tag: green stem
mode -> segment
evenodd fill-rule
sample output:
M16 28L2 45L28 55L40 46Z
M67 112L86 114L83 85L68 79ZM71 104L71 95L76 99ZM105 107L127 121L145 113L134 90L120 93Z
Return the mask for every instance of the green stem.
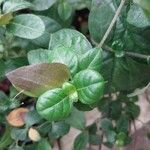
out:
M125 55L132 57L143 59L147 61L148 63L150 60L150 55L146 55L132 52L125 51ZM106 45L105 44L102 48L107 51L115 53L115 50L110 47Z

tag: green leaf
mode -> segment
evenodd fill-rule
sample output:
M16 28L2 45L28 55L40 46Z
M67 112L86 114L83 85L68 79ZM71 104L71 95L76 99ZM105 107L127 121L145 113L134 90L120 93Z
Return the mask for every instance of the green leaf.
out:
M34 125L35 124L40 123L42 119L39 115L36 110L32 110L32 111L27 112L24 117L25 123L30 126Z
M6 129L4 133L0 139L0 149L2 150L6 148L8 148L8 147L12 142L11 134L10 136L11 131L9 127L6 127Z
M58 139L59 137L63 136L69 132L70 128L70 126L63 121L59 122L52 123L52 127L50 132L49 133L50 138L54 139Z
M150 26L150 18L147 17L143 9L137 5L135 4L133 5L132 5L128 13L127 19L128 23L137 27L142 28L149 26Z
M10 22L13 17L12 13L5 13L7 14L3 14L1 15L0 13L0 27L2 25L6 25L10 23Z
M35 50L29 51L28 54L28 58L29 64L34 64L45 63L49 63L49 54L51 54L51 51L50 51L43 49L37 49Z
M88 144L89 136L87 132L83 132L79 134L76 138L74 142L74 146L73 150L85 150L86 148L87 142Z
M113 125L111 120L107 118L105 118L101 120L101 126L102 130L107 131L108 130L112 130L113 129Z
M2 80L5 75L5 64L3 60L0 60L0 80Z
M133 0L134 2L138 4L144 9L150 12L150 1L148 0Z
M39 98L36 105L37 110L40 115L44 118L50 121L54 121L63 119L63 118L68 116L72 109L72 104L73 102L69 100L69 96L68 96L64 93L62 89L58 88L56 89L55 89L48 91L39 97Z
M89 137L89 143L93 145L100 145L102 142L99 135L90 134Z
M72 50L74 51L76 55L81 56L79 55L83 54L92 48L91 44L89 42L84 35L79 32L75 30L69 29L63 29L53 34L52 35L49 45L49 49L54 49L55 47L55 49L61 46L65 47L70 48L71 52Z
M8 0L10 1L6 1L3 6L3 9L4 13L14 12L19 10L28 8L32 6L31 3L28 2L24 0Z
M46 10L51 7L54 3L56 3L57 0L41 0L43 1L39 0L33 0L32 5L33 3L33 8L32 9L37 11L41 11Z
M116 139L116 133L115 132L111 130L107 130L105 134L106 134L107 142L111 143L109 144L114 144Z
M127 132L128 131L129 119L127 116L128 115L121 115L119 119L117 120L116 127L118 132Z
M104 54L104 60L102 66L101 73L105 78L105 80L109 82L107 82L105 87L106 87L105 92L107 93L111 91L111 92L118 91L125 91L134 90L134 89L139 87L150 80L150 75L149 77L150 71L149 73L150 68L149 66L138 62L129 57L120 57L120 58L110 55L106 54L105 56ZM142 75L141 73L142 71Z
M128 103L125 108L124 108L127 115L132 119L134 119L138 117L140 113L140 107L137 105L133 103Z
M24 150L21 146L15 145L14 147L10 147L10 150Z
M66 117L65 122L71 125L71 126L80 130L84 130L86 125L85 115L84 112L80 111L75 108L74 108L71 113L71 114L67 119Z
M100 51L103 51L99 48L94 48L84 54L81 58L80 61L80 66L79 64L80 70L88 69L97 70L95 71L100 71L100 69L102 62L102 52Z
M104 85L104 80L102 76L97 72L93 70L87 69L88 70L79 71L81 72L77 73L73 79L73 83L74 85L77 89L79 99L82 103L87 104L92 104L100 100L100 99L103 95Z
M78 69L78 58L73 50L72 46L71 48L65 47L59 47L55 49L50 53L52 54L49 54L49 62L55 63L53 62L55 62L64 64L68 66L71 72L71 73L73 76L77 73Z
M35 97L38 97L46 91L50 89L56 88L62 86L62 84L70 78L70 72L66 66L62 64L58 63L46 64L48 63L41 63L43 64L38 64L22 67L15 70L7 74L7 77L18 90L21 91L27 95Z
M45 25L45 30L43 34L39 37L35 39L31 40L31 42L40 47L48 49L47 48L49 44L50 38L51 33L53 33L59 30L60 29L61 29L60 23L59 25L54 19L44 16L38 16L41 18Z
M27 137L27 133L28 129L24 128L26 129L13 128L11 131L11 135L12 139L17 140L19 140L24 141Z
M64 2L59 3L58 8L58 13L61 19L65 21L68 19L69 19L70 15L71 17L72 11L72 6L66 1L62 1Z
M52 149L49 143L46 139L43 139L38 143L37 150L52 150Z
M30 39L34 39L40 36L44 33L45 29L45 26L43 22L40 18L40 17L37 16L32 14L23 14L19 15L13 18L7 26L7 30L10 34L11 33L16 36L23 38Z
M109 26L114 16L115 8L114 8L111 0L106 0L100 1L102 0L97 0L93 5L90 12L89 17L88 25L89 27L90 34L93 39L98 42L101 40Z

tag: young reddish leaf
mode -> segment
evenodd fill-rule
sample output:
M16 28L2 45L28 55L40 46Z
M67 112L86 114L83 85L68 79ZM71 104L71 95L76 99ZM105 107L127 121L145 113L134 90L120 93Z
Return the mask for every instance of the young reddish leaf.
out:
M18 108L16 109L15 109L8 114L7 118L6 118L9 124L16 127L20 127L24 125L25 123L24 119L25 113L27 113L29 110L26 108Z
M22 67L11 72L7 74L8 79L9 79L16 88L17 89L20 91L22 91L27 95L34 97L38 97L42 94L48 90L59 87L61 87L62 84L69 79L70 75L70 72L66 65L59 63L54 63L50 64L46 63L42 63L42 64L29 65L29 66Z

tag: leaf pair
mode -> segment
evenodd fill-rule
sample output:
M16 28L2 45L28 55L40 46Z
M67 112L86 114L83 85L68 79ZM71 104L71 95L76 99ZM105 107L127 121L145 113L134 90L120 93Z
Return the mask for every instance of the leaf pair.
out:
M72 109L73 103L74 102L76 102L76 98L77 98L84 104L92 104L97 102L101 98L103 94L104 84L104 80L102 76L97 72L89 69L81 71L74 76L72 83L74 86L75 87L71 93L67 92L63 89L58 88L48 91L42 95L40 97L37 102L36 108L40 115L50 121L57 120L59 120L67 116L68 116ZM67 89L67 91L72 91L72 87L70 85L70 89ZM76 93L77 91L77 95Z

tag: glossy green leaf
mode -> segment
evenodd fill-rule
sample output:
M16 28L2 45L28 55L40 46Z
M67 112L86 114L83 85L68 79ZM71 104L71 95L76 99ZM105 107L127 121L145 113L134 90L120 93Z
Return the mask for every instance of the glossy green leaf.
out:
M84 54L81 58L80 60L80 64L79 66L80 70L88 69L97 70L95 71L100 71L100 69L102 62L102 50L99 48L94 48Z
M46 91L54 88L59 87L66 81L70 78L70 72L66 66L62 64L58 63L46 64L48 63L41 63L43 64L38 64L22 67L17 69L13 71L8 73L7 76L8 78L17 89L30 96L37 97L44 93Z
M33 0L32 3L33 4L33 8L32 9L37 11L41 11L46 10L51 7L54 3L56 3L57 0L41 0L43 1L39 0Z
M56 62L64 64L68 66L70 70L72 75L76 75L74 74L77 73L78 69L78 58L73 50L72 46L71 48L65 47L59 47L55 49L54 49L49 56L50 60L49 58L50 61L48 61L53 63Z
M65 94L69 96L69 99L75 102L79 101L78 100L78 94L75 86L69 82L65 82L62 87L63 90Z
M87 132L83 132L79 134L76 138L74 142L74 145L73 150L85 150L86 148L87 142L88 144L89 136Z
M44 33L45 27L44 23L43 22L40 18L40 17L37 16L32 14L23 14L19 15L13 18L7 26L7 30L10 34L11 33L16 36L23 38L30 39L34 39L40 36Z
M52 149L49 143L46 139L43 139L38 143L37 150L52 150Z
M70 115L66 120L65 118L65 122L71 125L71 126L80 130L84 130L86 125L85 115L84 112L80 111L75 108L74 108Z
M91 104L96 102L100 100L100 99L103 95L104 85L104 80L102 76L97 72L93 70L87 69L88 70L79 71L81 72L77 73L73 79L73 83L77 89L79 99L82 103L87 104Z
M97 0L93 5L90 12L89 16L89 20L88 22L90 34L93 39L98 42L101 40L109 26L113 18L115 13L115 9L113 5L111 0L106 0L100 1L102 0Z
M48 91L39 97L39 98L36 105L37 110L40 115L44 118L50 121L54 121L63 119L63 118L68 116L72 109L72 103L73 103L70 99L69 101L69 96L68 96L64 93L62 89L58 88L56 89L55 89Z
M28 54L28 58L29 64L34 64L45 63L49 63L49 54L51 54L51 51L50 51L43 49L37 49L35 50L29 51Z
M135 4L133 5L132 5L128 13L128 15L127 19L128 23L137 27L142 28L149 26L150 26L150 18L147 17L143 9L139 6Z
M5 13L7 14L3 14L1 15L0 13L0 25L6 25L10 23L10 22L13 17L12 13Z
M63 29L53 34L52 35L49 45L49 49L52 49L57 48L61 46L63 46L71 49L69 50L71 51L73 50L79 57L82 53L83 54L92 48L91 44L89 42L84 35L79 32L75 30L69 29Z
M19 140L24 141L27 137L27 133L28 129L26 127L25 129L13 128L11 131L11 135L12 139L17 140Z
M65 21L68 19L69 19L70 15L71 17L72 11L72 6L66 1L59 3L58 8L58 13L61 19Z
M31 3L28 2L24 0L8 0L10 1L6 1L3 6L3 9L4 13L14 12L22 9L28 8L32 6Z
M61 122L53 122L52 125L51 131L49 133L50 138L55 139L57 139L65 135L69 132L70 128L70 125L67 124L63 121L59 121Z

